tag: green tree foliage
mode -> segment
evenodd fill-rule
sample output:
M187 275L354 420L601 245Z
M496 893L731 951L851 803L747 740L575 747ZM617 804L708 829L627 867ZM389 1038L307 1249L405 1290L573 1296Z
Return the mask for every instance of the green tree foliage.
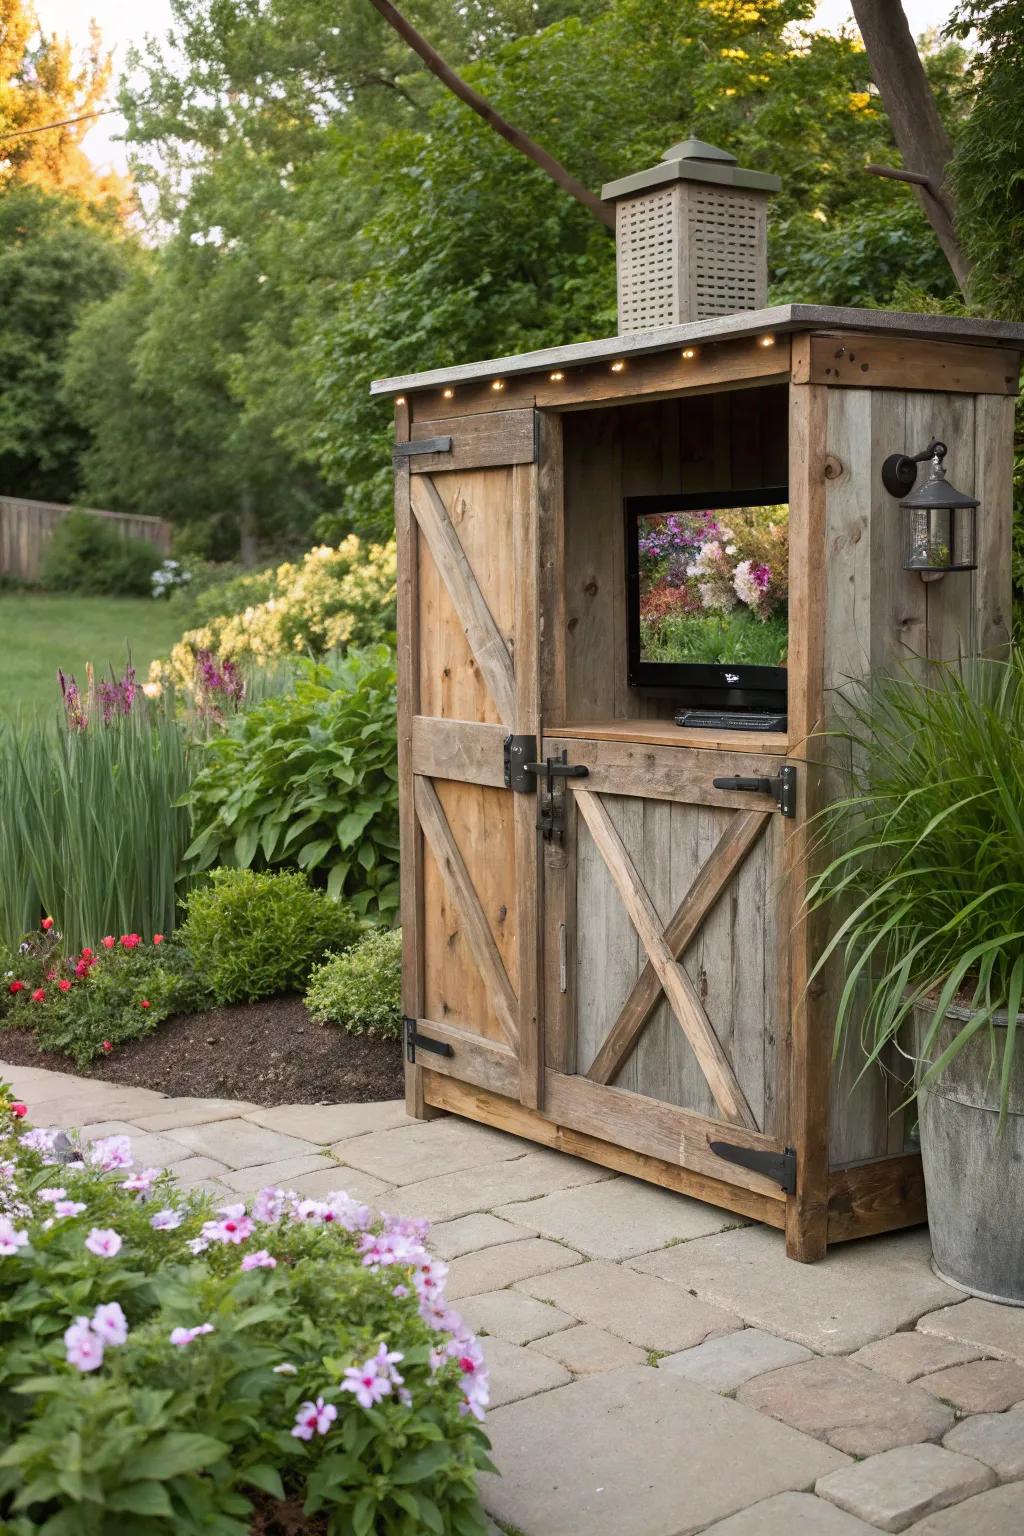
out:
M70 414L61 398L62 377L71 334L89 305L114 293L132 265L133 250L111 208L34 186L15 183L0 187L0 492L59 500L73 500L78 488L78 459L88 440L82 423Z

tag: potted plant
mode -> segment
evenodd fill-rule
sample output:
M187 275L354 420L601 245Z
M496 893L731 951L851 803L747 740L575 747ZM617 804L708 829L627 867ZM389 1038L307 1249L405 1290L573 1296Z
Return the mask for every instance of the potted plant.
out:
M935 1271L952 1286L994 1300L1024 1306L1024 1056L1021 1008L1024 991L1024 657L1016 652L1005 662L976 660L872 679L844 690L838 728L829 735L843 744L852 789L819 815L823 865L808 889L808 907L830 912L830 932L814 974L844 963L835 1016L835 1046L859 1029L867 1065L884 1060L894 1046L914 1060L920 1137Z

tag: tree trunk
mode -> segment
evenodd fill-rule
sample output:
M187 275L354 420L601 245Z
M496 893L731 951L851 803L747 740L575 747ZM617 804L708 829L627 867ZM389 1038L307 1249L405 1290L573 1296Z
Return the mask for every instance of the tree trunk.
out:
M960 288L966 295L971 271L956 234L954 203L946 175L953 150L944 128L900 0L850 0L866 50L871 69L906 169L924 176L927 182L914 188Z
M492 105L452 70L438 53L388 0L370 0L375 8L423 61L439 80L513 146L547 173L556 184L574 198L609 229L614 230L615 223L614 211L574 177L548 152L500 115Z

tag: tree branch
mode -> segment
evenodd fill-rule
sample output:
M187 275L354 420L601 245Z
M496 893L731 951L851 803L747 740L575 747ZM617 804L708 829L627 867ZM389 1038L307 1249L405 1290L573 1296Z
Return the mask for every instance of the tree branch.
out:
M370 0L375 8L422 60L441 82L483 119L511 145L541 168L555 183L583 206L608 229L615 230L615 212L574 177L548 152L499 114L493 106L450 68L439 54L388 0Z
M955 207L946 175L953 150L939 114L900 0L850 0L867 54L870 68L891 125L895 141L905 162L915 167L924 180L914 182L915 192L961 289L966 295L972 269L961 247L955 230Z

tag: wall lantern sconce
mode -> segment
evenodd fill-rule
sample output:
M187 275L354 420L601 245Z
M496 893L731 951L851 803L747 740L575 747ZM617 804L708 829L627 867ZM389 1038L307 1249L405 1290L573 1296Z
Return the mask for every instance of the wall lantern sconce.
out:
M914 456L895 454L888 457L882 466L882 481L890 495L899 498L903 525L903 569L919 572L923 581L935 581L948 572L976 569L976 511L979 501L959 491L947 481L942 461L949 449L940 441L932 441L922 453ZM927 477L921 486L914 490L918 464L931 460Z

